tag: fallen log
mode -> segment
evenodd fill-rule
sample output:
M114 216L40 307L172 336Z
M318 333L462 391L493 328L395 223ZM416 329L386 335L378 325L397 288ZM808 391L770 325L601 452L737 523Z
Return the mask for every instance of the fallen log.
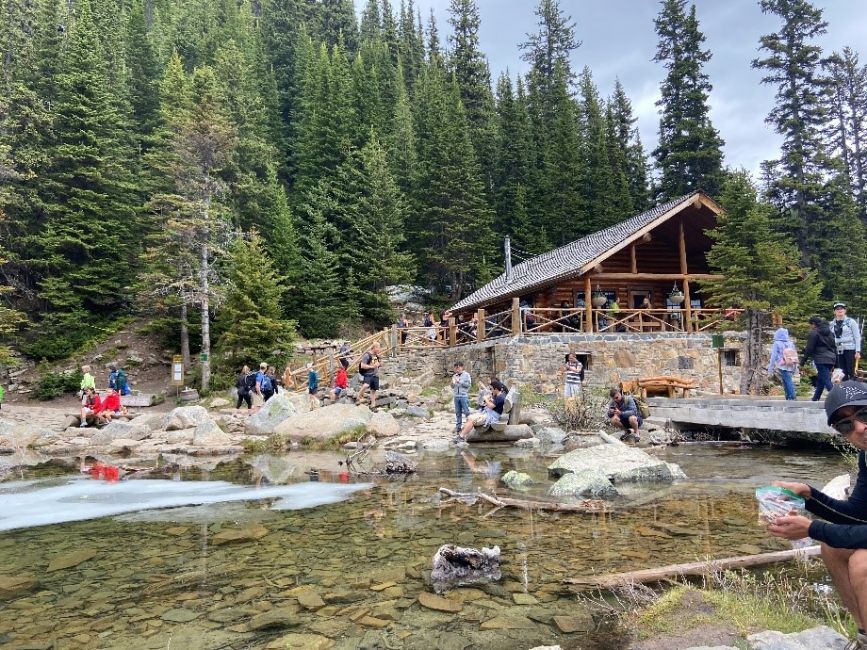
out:
M820 547L815 545L804 548L780 551L679 564L628 572L564 579L565 583L588 588L607 588L625 584L661 582L681 577L705 575L724 570L756 567L820 555Z
M475 500L480 499L494 506L498 509L506 507L514 507L529 510L537 510L592 513L599 512L607 512L609 509L605 501L598 499L585 499L577 503L567 503L533 500L516 499L505 497L497 497L479 492L473 493L457 492L441 486L438 491L452 498L448 501L454 500L469 503Z

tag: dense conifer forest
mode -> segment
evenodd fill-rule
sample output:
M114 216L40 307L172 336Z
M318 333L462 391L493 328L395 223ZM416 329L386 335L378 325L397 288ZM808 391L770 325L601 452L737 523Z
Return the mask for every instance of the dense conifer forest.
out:
M657 203L702 188L723 203L729 213L716 236L715 265L733 280L718 288L720 301L799 315L817 307L819 297L847 299L857 313L867 302L864 225L867 214L867 71L855 51L823 52L815 41L828 28L819 9L805 0L760 0L762 10L777 17L780 31L762 36L754 65L778 92L768 125L784 137L779 159L767 161L757 180L725 167L724 137L710 121L712 82L702 67L710 58L695 7L682 0L663 0L652 28L659 37L654 60L664 69L657 143L641 143L630 99L619 83L605 96L588 68L572 69L583 29L555 0L540 0L525 41L515 45L530 68L526 75L492 74L479 42L480 14L474 0L451 0L447 30L413 0L370 0L357 8L347 0L0 0L0 214L0 335L34 358L61 359L126 315L146 314L173 336L189 327L229 359L239 350L272 349L299 331L306 336L331 336L346 322L382 326L392 318L383 288L394 283L421 283L445 305L500 273L502 238L510 235L519 260L605 227Z

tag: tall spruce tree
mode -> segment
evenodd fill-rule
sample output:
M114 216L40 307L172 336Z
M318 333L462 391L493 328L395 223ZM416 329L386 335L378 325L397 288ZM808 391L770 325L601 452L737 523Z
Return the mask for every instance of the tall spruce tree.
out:
M763 332L769 321L767 316L772 310L793 321L802 320L816 309L822 285L816 272L793 263L798 257L795 241L785 234L775 232L772 206L758 200L756 190L745 171L732 174L724 186L720 202L725 212L718 217L718 227L708 233L714 242L708 257L709 265L724 279L705 283L710 304L720 307L738 306L745 309L748 334L745 344L744 371L741 382L741 392L745 394L755 393L762 382L761 368L764 342Z
M607 103L613 122L612 127L618 152L614 153L619 165L623 165L623 157L626 165L624 171L629 187L630 209L637 212L643 211L650 207L651 201L650 197L647 158L640 137L631 103L619 79L615 83L615 91Z
M607 126L600 99L589 68L585 67L579 78L579 122L580 134L581 175L580 179L583 210L587 216L586 231L574 234L580 235L599 230L626 217L628 213L618 212L624 208L623 202L628 199L628 192L619 198L615 196L616 185L609 156L609 149L607 139Z
M38 271L39 297L49 313L38 331L46 340L46 356L66 355L77 341L67 333L73 329L82 338L90 336L86 326L99 316L108 316L124 304L126 291L135 271L138 254L134 233L139 232L136 194L132 174L135 158L126 129L128 123L119 112L120 100L114 95L108 67L91 13L89 0L82 0L76 7L77 13L57 77L52 139L48 152L50 162L41 180L41 191L47 215L40 242L42 247L42 264Z
M668 73L661 86L661 98L656 102L660 108L659 143L653 153L660 171L657 193L660 200L669 200L698 189L702 189L713 196L718 194L722 178L722 139L710 120L708 99L712 87L702 66L710 60L710 51L702 48L705 37L700 30L694 4L686 12L687 0L664 0L661 11L654 21L659 40L654 60L662 63Z
M575 37L575 24L571 17L563 13L557 0L540 0L535 12L538 19L538 32L527 35L527 40L519 45L522 50L522 59L530 64L533 72L533 80L538 84L540 94L545 95L552 93L558 74L564 74L569 84L575 79L570 63L570 54L582 44ZM562 72L556 71L559 65Z
M827 191L826 174L830 161L826 150L822 131L826 124L828 84L822 75L823 51L814 41L826 31L827 24L822 17L822 11L805 0L760 0L762 12L776 14L784 22L779 32L761 36L760 48L766 56L754 60L751 65L764 71L763 83L777 85L776 104L766 119L783 138L781 159L767 162L765 169L770 183L769 196L782 215L778 227L794 233L804 263L819 266L824 262L818 254L819 247L815 234L829 219L823 208L823 196Z
M834 120L834 127L831 134L832 148L831 153L841 159L862 220L867 222L867 65L860 64L857 52L847 47L842 52L833 54L828 63L832 85L829 111Z

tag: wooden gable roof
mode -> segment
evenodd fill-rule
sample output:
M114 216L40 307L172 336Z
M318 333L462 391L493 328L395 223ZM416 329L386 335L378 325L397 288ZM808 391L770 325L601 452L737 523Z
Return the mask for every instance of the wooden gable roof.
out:
M698 204L705 206L716 215L722 211L719 205L703 192L696 191L682 197L657 206L602 230L516 265L509 280L504 273L454 305L451 311L459 311L479 308L517 296L522 296L562 280L580 276L688 207Z

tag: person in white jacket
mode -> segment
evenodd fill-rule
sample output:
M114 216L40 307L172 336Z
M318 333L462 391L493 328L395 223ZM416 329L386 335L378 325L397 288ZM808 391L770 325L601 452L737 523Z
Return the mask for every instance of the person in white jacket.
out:
M837 365L844 373L843 381L855 379L855 362L860 359L861 339L860 329L857 321L847 316L845 303L837 302L834 306L834 319L829 323L835 338L837 349Z

